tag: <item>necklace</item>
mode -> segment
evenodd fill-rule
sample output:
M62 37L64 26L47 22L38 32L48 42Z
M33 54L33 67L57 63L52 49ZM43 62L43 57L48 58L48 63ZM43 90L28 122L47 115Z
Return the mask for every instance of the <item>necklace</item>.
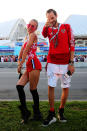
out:
M52 27L52 35L54 36L52 37L53 39L54 46L56 48L58 44L58 32L59 32L59 28L60 28L60 23L58 23L58 30L57 33L54 35L54 32L53 32L53 27ZM54 38L56 39L54 40ZM56 38L55 37L56 37Z

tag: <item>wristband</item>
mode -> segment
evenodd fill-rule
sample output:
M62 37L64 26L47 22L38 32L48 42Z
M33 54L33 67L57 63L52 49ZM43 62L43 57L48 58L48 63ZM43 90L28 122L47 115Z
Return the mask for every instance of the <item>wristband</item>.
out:
M18 66L22 66L22 64L18 64Z
M22 59L17 59L20 61L22 61Z
M69 60L69 65L73 65L72 66L74 65L74 61Z
M20 66L20 64L17 65Z

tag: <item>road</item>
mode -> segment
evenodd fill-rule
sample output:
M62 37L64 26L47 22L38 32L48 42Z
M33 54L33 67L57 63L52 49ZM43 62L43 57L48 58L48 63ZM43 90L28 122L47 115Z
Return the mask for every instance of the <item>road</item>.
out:
M0 68L0 99L3 100L18 100L18 95L16 89L16 85L18 78L17 69L15 68ZM72 77L71 87L70 87L68 100L87 100L87 68L76 68L75 72ZM44 68L41 72L40 79L38 86L38 90L40 98L40 100L48 100L48 96L47 81L47 76L45 71ZM61 90L62 92L60 85L61 84L57 84L57 87L55 89L55 100L60 100L61 94ZM25 87L25 91L27 100L31 100L32 98L32 97L29 90L29 85L28 83Z

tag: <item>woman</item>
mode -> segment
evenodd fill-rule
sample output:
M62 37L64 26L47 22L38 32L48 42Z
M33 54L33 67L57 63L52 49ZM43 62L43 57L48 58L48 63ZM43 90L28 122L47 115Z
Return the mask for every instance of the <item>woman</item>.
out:
M20 53L19 52L18 63L18 73L21 73L21 69L23 64L25 61L25 60L27 56L26 69L25 71L17 83L16 87L18 92L19 97L21 105L19 107L20 110L22 115L22 123L26 123L27 122L29 117L30 117L31 113L27 108L26 104L26 100L25 96L24 87L29 81L30 83L30 91L32 95L34 103L33 108L34 115L33 119L36 120L40 120L42 118L39 108L39 96L37 90L37 85L39 80L41 68L41 64L36 55L37 45L37 34L36 36L35 32L38 26L38 24L37 20L33 19L32 19L27 26L28 33L29 37L28 36L27 40L22 47Z

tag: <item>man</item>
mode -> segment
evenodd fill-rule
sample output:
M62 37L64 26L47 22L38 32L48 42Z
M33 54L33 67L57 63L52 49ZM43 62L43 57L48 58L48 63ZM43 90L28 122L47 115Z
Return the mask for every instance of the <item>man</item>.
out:
M48 84L48 95L50 107L49 113L46 120L44 121L43 125L46 126L54 122L56 122L55 112L54 105L54 86L55 88L57 83L58 77L61 81L62 93L61 97L61 101L60 106L58 112L58 118L60 122L66 122L67 120L64 116L64 108L68 95L70 84L70 80L71 76L67 79L65 76L65 74L69 71L70 74L72 75L74 71L74 45L75 47L74 39L71 28L69 24L61 24L57 22L57 12L55 10L51 9L48 9L46 13L47 21L44 27L43 28L42 35L49 38L49 50L47 60L47 66Z

